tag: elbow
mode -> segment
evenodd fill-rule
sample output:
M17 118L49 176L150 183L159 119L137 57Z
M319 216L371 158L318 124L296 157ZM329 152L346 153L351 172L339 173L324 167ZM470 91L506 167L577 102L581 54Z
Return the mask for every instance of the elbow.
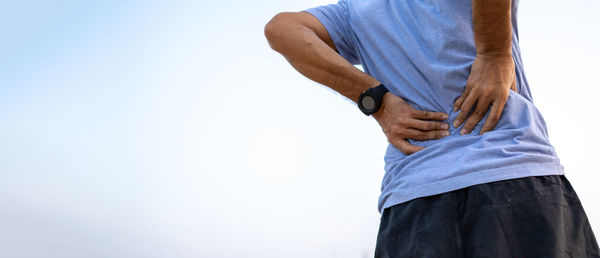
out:
M282 12L277 14L265 25L264 30L264 34L267 40L270 47L274 50L278 52L282 52L282 43L288 35L290 22L292 22L293 17L291 12Z

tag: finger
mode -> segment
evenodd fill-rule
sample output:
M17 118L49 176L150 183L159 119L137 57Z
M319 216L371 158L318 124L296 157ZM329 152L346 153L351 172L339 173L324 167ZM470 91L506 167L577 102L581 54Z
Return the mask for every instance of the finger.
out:
M409 119L408 122L408 127L425 131L436 130L444 130L449 129L449 124L447 123L431 121L427 121L416 119Z
M450 134L448 130L436 130L426 131L415 129L409 128L405 128L403 131L403 137L422 141L435 139L439 139Z
M490 101L487 99L483 97L481 97L477 102L477 104L474 110L468 119L465 123L461 131L461 134L466 134L470 133L473 128L478 124L485 115L490 105Z
M463 93L454 103L453 113L459 110L463 104L464 101L468 96L470 92L470 87L466 87L464 92Z
M438 130L449 129L449 125L447 123L432 121L428 121L416 119L409 118L407 121L407 125L408 127L426 131L433 130Z
M448 114L441 112L426 111L420 110L415 110L411 113L411 117L413 118L429 120L444 120L448 118Z
M459 127L466 118L477 100L477 98L474 94L470 94L467 98L463 103L460 109L460 111L457 117L454 122L454 127Z
M423 149L425 149L425 147L417 146L418 145L413 145L409 143L405 140L400 138L396 138L395 140L389 142L393 145L407 155L413 154L414 153Z
M480 132L480 136L481 135L486 132L489 131L493 130L497 124L500 118L506 101L495 101L492 105L490 112Z

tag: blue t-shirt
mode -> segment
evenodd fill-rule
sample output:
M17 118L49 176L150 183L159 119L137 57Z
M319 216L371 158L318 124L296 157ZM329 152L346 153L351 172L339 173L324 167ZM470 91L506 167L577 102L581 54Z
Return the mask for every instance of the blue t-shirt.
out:
M340 54L352 64L361 64L365 72L383 83L392 94L399 96L416 109L448 113L449 117L445 122L450 125L450 135L440 139L423 141L408 139L409 143L426 148L408 156L389 143L384 159L385 169L378 206L380 214L387 207L421 197L438 194L478 184L502 180L532 176L564 174L564 168L550 142L545 122L540 112L534 105L523 69L518 42L517 13L518 0L512 0L512 52L516 67L517 92L511 90L500 119L494 129L481 135L479 133L488 116L490 110L469 134L459 135L464 123L455 129L453 122L460 111L453 112L453 103L463 93L476 52L474 40L470 0L420 1L356 0L341 0L335 4L325 5L303 10L315 16L326 28Z

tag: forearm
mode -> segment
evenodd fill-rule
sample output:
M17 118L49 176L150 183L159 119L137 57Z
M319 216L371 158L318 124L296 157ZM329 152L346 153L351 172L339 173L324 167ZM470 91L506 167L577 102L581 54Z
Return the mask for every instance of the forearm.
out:
M330 46L317 35L313 30L299 22L289 19L280 19L271 24L265 29L265 33L272 49L282 54L293 67L302 74L310 79L318 82L329 87L357 103L360 93L367 89L379 85L379 81L358 69L340 55Z
M479 55L511 55L512 39L511 10L511 0L471 0L474 37L477 53Z

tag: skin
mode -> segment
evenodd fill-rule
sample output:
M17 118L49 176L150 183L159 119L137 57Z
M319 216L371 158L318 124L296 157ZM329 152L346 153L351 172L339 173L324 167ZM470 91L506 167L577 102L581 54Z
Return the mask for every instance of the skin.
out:
M471 107L478 103L473 113L466 121L464 128L470 131L481 120L487 109L486 103L493 103L492 112L481 131L492 130L498 120L508 96L508 88L514 88L514 65L510 50L510 3L503 5L493 1L473 0L473 18L477 55L472 67L465 91L454 103L455 107L461 110L456 120L464 121ZM272 49L282 54L295 69L306 77L329 87L355 102L363 91L381 84L378 80L359 70L340 55L324 26L311 14L304 12L283 12L274 16L265 26L264 33ZM388 92L384 95L382 106L373 116L379 124L390 143L407 155L417 152L425 148L411 144L404 139L427 140L439 139L449 134L448 124L440 122L448 118L447 113L430 111L418 110L408 104L400 97ZM509 52L505 52L507 41ZM509 34L505 35L507 25Z
M516 85L515 66L512 57L512 49L511 0L502 1L496 0L471 0L474 37L477 54L472 66L465 90L461 96L454 102L454 111L461 110L453 124L456 128L465 122L460 134L470 133L474 127L478 124L489 108L490 113L479 134L493 130L499 119L509 95L509 90L516 91ZM474 108L472 113L467 119L468 113Z

